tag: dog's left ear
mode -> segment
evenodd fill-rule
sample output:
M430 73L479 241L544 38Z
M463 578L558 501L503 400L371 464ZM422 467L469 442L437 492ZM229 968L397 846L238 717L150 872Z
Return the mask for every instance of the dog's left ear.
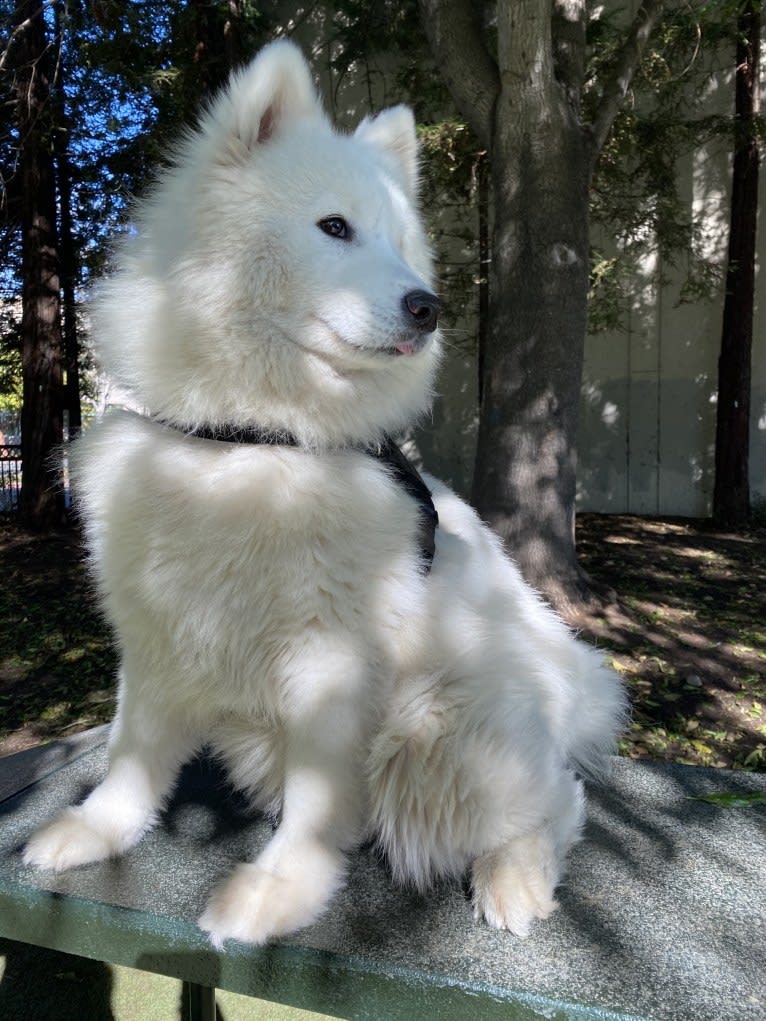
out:
M405 182L410 193L414 198L418 189L418 147L414 117L411 109L403 104L388 109L373 117L367 117L360 123L355 132L355 137L371 143L392 154L398 161L404 173Z

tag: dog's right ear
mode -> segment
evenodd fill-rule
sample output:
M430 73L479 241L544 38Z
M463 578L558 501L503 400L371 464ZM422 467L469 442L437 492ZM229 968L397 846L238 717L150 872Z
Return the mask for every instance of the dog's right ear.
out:
M323 118L324 114L308 65L299 48L289 40L279 40L266 46L248 66L233 74L228 85L215 101L200 125L205 134L212 130L223 144L218 157L227 162L240 162L256 147L279 135L285 123L298 118ZM225 137L220 139L222 130Z

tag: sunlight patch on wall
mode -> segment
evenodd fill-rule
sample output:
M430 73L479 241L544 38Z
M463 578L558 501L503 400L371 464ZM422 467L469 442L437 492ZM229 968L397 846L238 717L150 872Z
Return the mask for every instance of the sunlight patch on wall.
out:
M699 254L705 259L721 264L725 261L728 239L729 217L727 189L727 181L723 174L726 168L726 162L721 159L720 153L715 151L709 146L701 146L693 155L692 182L693 191L692 202L692 217L697 226L699 242Z
M601 413L601 419L604 424L609 427L614 427L618 422L620 415L620 411L616 404L610 401L606 401L603 406Z

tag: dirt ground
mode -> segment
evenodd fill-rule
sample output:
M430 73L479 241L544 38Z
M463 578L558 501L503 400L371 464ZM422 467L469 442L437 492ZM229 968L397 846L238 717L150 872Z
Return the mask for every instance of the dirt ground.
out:
M633 710L632 724L620 744L623 755L671 759L687 763L766 770L766 531L724 535L699 522L588 514L578 517L578 548L583 565L601 588L613 588L617 599L577 619L583 635L603 649L629 687ZM30 536L8 521L0 525L0 754L8 754L109 720L114 710L115 656L110 636L97 611L75 532L43 537Z
M607 651L629 687L633 709L632 724L622 743L622 753L637 757L668 758L685 763L766 770L766 530L757 530L742 534L720 533L704 522L586 514L578 518L578 548L583 565L600 584L610 586L618 594L616 602L582 618L583 635Z

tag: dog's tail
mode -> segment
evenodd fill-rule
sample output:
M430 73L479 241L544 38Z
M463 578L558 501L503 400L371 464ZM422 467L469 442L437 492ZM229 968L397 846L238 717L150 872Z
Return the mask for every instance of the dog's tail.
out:
M616 741L626 728L629 720L629 706L622 680L605 662L603 656L596 650L582 642L578 642L577 671L571 679L573 700L564 727L563 739L568 759L578 772L591 779L602 779L609 771L612 757L616 752Z

